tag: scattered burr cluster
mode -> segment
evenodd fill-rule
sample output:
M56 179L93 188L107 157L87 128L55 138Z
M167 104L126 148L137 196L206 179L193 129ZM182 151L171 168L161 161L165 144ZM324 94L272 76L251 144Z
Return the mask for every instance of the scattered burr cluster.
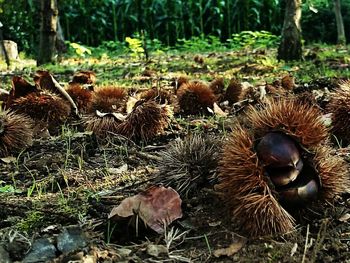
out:
M293 91L296 85L292 76L285 76L281 80L258 88L242 83L235 79L231 79L226 87L224 78L214 79L211 83L180 77L174 82L173 91L154 87L131 96L127 89L117 86L96 86L96 75L90 71L82 71L75 74L65 89L62 87L48 71L38 71L34 76L34 86L21 77L13 77L11 92L1 92L1 98L5 110L0 113L0 157L18 152L30 146L34 137L38 137L45 131L55 134L61 125L69 122L74 117L82 119L85 130L93 132L102 144L114 137L147 142L166 132L174 113L183 116L196 114L203 115L213 114L215 107L224 106L226 111L222 116L232 113L237 105L244 109L226 142L193 135L179 141L172 142L166 150L162 151L156 164L159 171L156 182L174 187L182 196L187 198L208 182L217 182L215 188L228 206L230 216L242 231L252 236L269 235L291 231L296 224L291 211L327 201L331 201L350 187L350 180L347 163L337 154L331 144L331 132L348 144L350 117L350 82L342 82L334 93L325 110L331 113L332 128L327 128L320 108L315 106L317 102L310 91L298 94ZM217 154L222 147L222 154Z

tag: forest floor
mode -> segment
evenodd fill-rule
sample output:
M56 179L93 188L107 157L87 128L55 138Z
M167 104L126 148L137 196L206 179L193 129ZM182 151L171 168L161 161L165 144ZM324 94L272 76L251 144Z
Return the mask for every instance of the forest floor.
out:
M171 224L165 234L158 234L132 221L116 223L108 219L109 212L127 197L135 195L148 188L157 173L155 161L159 156L159 150L166 149L169 143L179 137L183 138L189 133L200 133L209 134L224 141L230 134L230 127L240 113L230 111L228 116L176 116L164 134L146 143L117 140L106 146L99 145L93 134L77 129L78 123L71 123L64 126L58 136L35 140L32 146L18 155L0 159L0 262L233 262L350 262L350 195L346 194L332 204L325 204L324 210L310 209L296 218L297 225L294 231L281 235L252 238L240 232L216 193L211 183L198 190L194 198L182 200L182 217ZM172 90L172 83L179 76L186 75L191 79L210 81L217 77L223 77L228 82L233 76L256 87L278 80L288 74L294 75L297 86L327 92L335 89L334 80L350 78L350 54L348 50L332 46L305 47L305 61L286 64L275 60L276 50L251 50L212 52L198 54L185 52L153 55L147 63L128 56L92 58L65 58L57 65L45 66L60 83L67 83L76 70L91 70L97 73L97 84L122 86L135 91L156 86ZM0 88L10 89L12 75L18 75L30 80L37 69L30 60L16 62L11 70L2 70ZM350 149L340 144L334 144L349 162ZM322 95L318 102L322 110L327 102L327 96ZM137 232L131 225L137 224Z

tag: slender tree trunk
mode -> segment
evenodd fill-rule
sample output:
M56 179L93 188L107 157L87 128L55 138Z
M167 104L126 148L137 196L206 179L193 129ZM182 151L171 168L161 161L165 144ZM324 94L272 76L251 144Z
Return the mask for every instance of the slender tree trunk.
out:
M346 44L346 40L344 27L343 18L341 12L341 5L340 0L334 0L334 9L336 21L337 31L337 43L341 45L345 45Z
M301 17L301 4L302 0L286 0L286 6L281 42L278 51L278 57L277 55L278 60L283 60L287 61L296 60L300 60L302 57L301 31L300 21Z
M38 66L46 63L54 62L55 48L57 33L57 25L58 13L57 0L41 0L41 18L40 37L39 52L37 62Z
M6 64L7 64L7 68L9 69L10 65L10 61L7 51L5 47L3 36L2 29L3 25L0 21L0 37L1 47L3 51L4 56Z
M57 20L57 27L56 44L56 49L59 55L61 55L63 53L67 52L67 44L66 46L65 41L62 27L60 21L59 17Z

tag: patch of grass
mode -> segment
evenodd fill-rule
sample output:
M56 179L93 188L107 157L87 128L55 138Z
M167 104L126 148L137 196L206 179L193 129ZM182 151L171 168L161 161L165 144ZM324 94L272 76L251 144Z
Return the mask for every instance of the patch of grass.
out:
M44 215L42 212L36 211L29 211L26 216L26 218L21 219L21 221L17 223L16 228L20 231L31 233L32 232L36 229L42 226L42 224L44 221Z

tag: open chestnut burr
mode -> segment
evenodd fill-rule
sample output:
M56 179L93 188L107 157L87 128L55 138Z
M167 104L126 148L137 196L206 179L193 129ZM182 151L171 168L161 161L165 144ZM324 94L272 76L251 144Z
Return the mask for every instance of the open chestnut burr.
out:
M335 154L333 149L328 145L328 131L322 121L322 116L318 109L309 105L303 104L294 99L281 99L268 100L257 107L251 106L246 115L247 124L236 126L224 147L219 161L218 172L218 183L216 188L227 205L235 223L237 223L243 232L251 236L260 236L287 232L293 230L295 221L290 212L305 206L310 206L315 199L321 204L325 201L330 201L349 187L350 181L346 162Z
M302 159L301 151L294 140L282 132L269 132L257 143L256 148L257 155L259 160L262 164L264 170L264 174L271 182L272 188L276 190L279 196L279 201L287 206L304 204L317 198L320 186L320 181L315 171L309 167L304 167L304 163Z

